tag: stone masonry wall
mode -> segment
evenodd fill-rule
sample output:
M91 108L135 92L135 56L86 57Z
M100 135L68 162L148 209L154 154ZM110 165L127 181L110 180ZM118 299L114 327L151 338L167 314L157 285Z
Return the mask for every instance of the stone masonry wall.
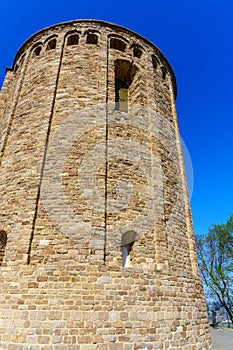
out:
M211 349L202 286L198 275L192 226L175 106L176 84L171 67L160 51L144 38L124 28L104 22L80 20L53 26L40 31L27 40L17 53L12 70L8 72L0 97L1 114L0 207L0 230L8 237L1 249L3 258L0 270L0 345L2 349L62 350L75 349L83 350L178 349L186 350ZM116 80L123 81L128 91L128 110L122 110L116 98ZM123 266L122 247L127 247L129 266Z

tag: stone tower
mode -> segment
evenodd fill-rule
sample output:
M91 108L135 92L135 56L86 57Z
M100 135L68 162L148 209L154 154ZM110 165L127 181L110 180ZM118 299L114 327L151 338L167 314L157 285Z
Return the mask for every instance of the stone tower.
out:
M29 350L129 350L134 349L207 350L211 348L201 281L198 275L190 211L175 108L176 86L175 78L169 63L157 47L136 33L116 25L95 20L78 20L49 27L40 31L28 39L18 51L12 69L8 69L0 96L0 157L0 236L1 248L0 287L0 349Z

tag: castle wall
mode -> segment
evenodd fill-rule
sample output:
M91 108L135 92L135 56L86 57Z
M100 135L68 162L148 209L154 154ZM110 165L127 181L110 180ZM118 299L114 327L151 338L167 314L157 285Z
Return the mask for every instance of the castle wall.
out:
M0 126L1 134L0 145L1 153L3 152L5 140L6 139L7 129L10 119L10 113L11 115L10 107L11 99L9 99L9 96L13 94L11 89L12 85L12 81L14 77L13 73L12 72L8 70L5 77L4 82L4 83L0 92L0 121L1 119Z
M211 349L202 288L198 274L190 212L174 101L176 92L175 79L168 62L156 47L140 36L123 28L98 21L76 21L47 28L32 36L20 49L0 97L0 102L3 106L1 140L2 146L0 176L1 208L1 230L7 238L0 274L1 286L0 315L0 343L2 349L78 349L82 350L145 349ZM116 80L127 86L127 107L116 100ZM128 250L128 266L122 266L122 245Z
M202 298L202 288L199 280L191 277L156 273L156 279L154 272L145 273L140 269L121 269L110 271L102 265L96 266L82 263L61 267L61 257L54 265L16 267L10 271L5 270L1 277L1 300L0 343L2 349L57 349L76 349L80 350L93 349L103 350L124 349L186 349L210 349L204 302ZM12 272L15 276L12 282Z

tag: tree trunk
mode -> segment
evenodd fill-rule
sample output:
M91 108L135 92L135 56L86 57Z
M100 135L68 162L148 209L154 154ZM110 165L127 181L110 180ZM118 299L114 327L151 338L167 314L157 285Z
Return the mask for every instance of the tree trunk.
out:
M222 301L222 305L226 311L229 317L229 320L230 318L232 325L233 323L233 312L232 311L224 301Z

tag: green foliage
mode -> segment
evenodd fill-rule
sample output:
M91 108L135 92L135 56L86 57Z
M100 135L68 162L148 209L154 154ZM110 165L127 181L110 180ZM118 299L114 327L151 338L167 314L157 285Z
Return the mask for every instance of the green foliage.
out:
M232 323L233 321L233 214L230 214L229 218L225 224L213 225L209 230L208 235L198 235L196 238L196 245L200 272L204 285L205 292L207 296L217 299L227 312Z

